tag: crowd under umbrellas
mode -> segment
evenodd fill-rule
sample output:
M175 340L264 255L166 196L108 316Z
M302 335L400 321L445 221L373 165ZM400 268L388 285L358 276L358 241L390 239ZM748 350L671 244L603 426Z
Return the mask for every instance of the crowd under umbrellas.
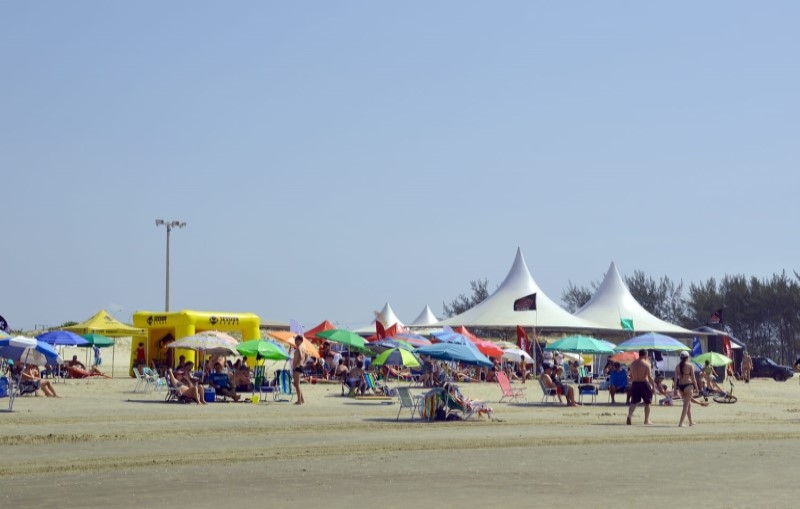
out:
M352 360L354 353L372 359L372 365L417 369L424 365L426 359L456 365L470 365L478 368L497 369L505 363L531 366L536 363L536 358L512 342L490 341L450 330L434 331L429 338L407 331L399 332L390 337L371 342L354 332L343 329L328 329L316 333L316 344L303 337L300 349L303 356L328 361L318 345L324 341L338 346L328 350L337 351ZM258 339L244 342L218 331L206 331L170 343L169 348L195 350L204 362L211 355L253 357L257 363L267 360L288 361L294 348L295 333L291 332L268 332L268 339ZM584 336L567 336L548 345L544 350L594 356L605 356L630 362L637 356L633 352L643 349L653 351L674 352L691 349L673 338L661 334L645 333L617 345L601 339ZM47 361L48 357L35 357L34 352L49 348L52 352L47 363L59 358L57 348L65 346L84 347L111 346L114 341L97 334L78 335L67 331L52 331L34 339L36 346L29 342L27 357L19 358L20 363L26 360ZM715 366L725 365L731 362L729 358L710 352L692 360L698 363L708 360ZM0 356L17 355L8 350L11 346L0 343Z

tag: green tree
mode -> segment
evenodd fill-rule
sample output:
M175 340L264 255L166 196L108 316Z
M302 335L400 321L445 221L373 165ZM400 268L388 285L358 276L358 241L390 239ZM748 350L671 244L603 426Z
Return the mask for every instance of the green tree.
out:
M569 280L567 289L562 291L561 300L565 309L571 313L574 313L581 309L590 299L599 286L599 284L595 280L591 282L592 289L591 290L585 286L576 286Z
M488 279L484 278L483 280L476 280L470 281L471 293L469 296L462 293L448 305L447 303L443 302L443 311L445 319L462 313L473 307L483 301L489 296L488 288Z

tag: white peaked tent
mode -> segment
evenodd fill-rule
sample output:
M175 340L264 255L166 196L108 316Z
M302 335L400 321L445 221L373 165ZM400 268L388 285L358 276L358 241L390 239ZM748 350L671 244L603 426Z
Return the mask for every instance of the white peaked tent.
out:
M399 319L394 312L390 304L387 302L381 311L377 313L375 320L379 321L387 328L395 324L397 324L402 327L406 327ZM375 321L372 322L360 328L353 331L358 334L373 334L376 332L375 327Z
M518 247L514 262L506 278L495 292L485 300L467 311L438 323L439 326L448 325L454 326L493 327L499 328L520 326L563 331L582 330L595 330L604 328L590 321L574 316L559 306L544 294L533 279L520 250ZM532 293L537 294L535 311L514 311L513 306L514 301Z
M429 306L427 304L425 307L416 319L409 324L409 327L425 327L430 326L436 324L439 320L433 313Z
M621 319L631 319L635 330L643 332L657 332L667 334L679 334L692 335L697 333L662 320L652 315L637 302L630 292L613 261L600 286L590 300L579 310L574 315L578 317L595 322L608 329L622 330Z

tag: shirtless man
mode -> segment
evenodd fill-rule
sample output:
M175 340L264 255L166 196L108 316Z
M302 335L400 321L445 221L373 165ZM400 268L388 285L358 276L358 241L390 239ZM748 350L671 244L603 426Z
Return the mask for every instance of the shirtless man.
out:
M295 349L292 362L293 380L294 385L297 395L296 405L300 405L304 403L304 400L300 385L300 379L303 372L303 356L301 351L301 347L303 343L303 337L298 334L295 338Z
M645 406L644 424L649 425L653 423L649 420L653 389L655 384L651 374L651 366L648 360L647 350L641 349L639 352L639 358L632 363L630 367L631 388L630 393L631 398L626 424L631 425L632 416L638 403L643 400Z

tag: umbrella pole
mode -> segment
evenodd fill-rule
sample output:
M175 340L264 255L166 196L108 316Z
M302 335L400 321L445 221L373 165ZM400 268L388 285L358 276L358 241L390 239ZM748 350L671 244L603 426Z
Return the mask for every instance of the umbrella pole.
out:
M115 343L112 347L112 374L111 372L112 380L114 376L114 372L115 354Z

